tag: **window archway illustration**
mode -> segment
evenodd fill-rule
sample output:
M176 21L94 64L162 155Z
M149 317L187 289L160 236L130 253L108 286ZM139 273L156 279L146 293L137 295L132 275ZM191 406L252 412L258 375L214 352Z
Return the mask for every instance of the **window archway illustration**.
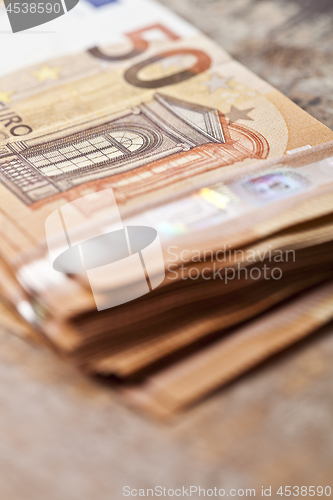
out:
M26 160L43 175L47 177L54 177L73 173L91 168L102 166L111 162L147 151L155 147L159 140L157 134L142 128L128 127L118 126L84 138L78 141L74 141L69 144L58 145L48 150L43 151L36 154L26 155Z
M88 119L63 129L57 129L29 139L10 142L0 152L0 181L24 202L37 208L38 203L46 203L51 196L62 196L66 191L68 198L75 196L81 186L92 182L101 189L111 176L118 193L122 192L123 199L127 200L140 194L146 194L148 189L153 190L171 185L178 179L199 174L249 158L267 158L269 151L269 143L260 133L240 124L230 123L219 109L186 101L167 95L156 93L150 99L116 113ZM130 174L133 169L137 169L137 175Z

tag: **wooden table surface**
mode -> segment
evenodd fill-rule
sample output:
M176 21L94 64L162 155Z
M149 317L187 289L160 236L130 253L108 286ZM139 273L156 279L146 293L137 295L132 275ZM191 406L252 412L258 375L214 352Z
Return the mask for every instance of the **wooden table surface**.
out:
M125 406L118 394L109 387L88 379L44 348L16 337L5 330L0 331L0 500L110 500L123 498L122 488L127 485L133 488L197 486L204 488L256 488L257 497L261 498L261 486L272 487L273 492L284 485L333 485L333 325L329 325L301 343L267 362L168 424L163 424L136 413ZM280 89L317 118L333 128L333 2L326 0L307 1L259 0L163 0L164 4L174 9L217 41L243 63ZM282 498L273 493L272 498Z

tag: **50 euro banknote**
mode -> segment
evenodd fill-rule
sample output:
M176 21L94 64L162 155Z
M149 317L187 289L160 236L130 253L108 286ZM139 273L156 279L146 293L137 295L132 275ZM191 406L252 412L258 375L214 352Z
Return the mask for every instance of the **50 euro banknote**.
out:
M124 210L131 207L131 213L181 196L200 187L208 186L240 171L244 172L262 160L275 160L291 150L325 143L333 138L332 132L304 112L275 89L251 73L211 41L158 5L150 2L140 2L140 15L135 14L138 8L134 1L108 3L98 10L98 17L90 19L92 26L99 26L101 13L111 20L117 18L117 46L96 45L77 53L64 55L65 46L58 47L61 57L26 67L15 72L2 76L0 82L0 166L2 207L11 231L5 230L2 235L9 247L4 257L13 263L21 255L32 255L35 248L45 243L45 219L57 208L90 192L113 188L118 205ZM80 33L87 20L82 14L73 25ZM31 35L24 42L34 48L34 39ZM11 57L11 50L1 54L3 61ZM79 8L95 9L88 1ZM50 56L55 51L51 43Z
M278 248L294 248L300 235L297 231L282 235L277 233L302 223L317 223L317 245L311 245L312 229L304 237L303 270L311 274L322 256L318 280L299 279L292 283L294 275L286 268L286 280L279 289L261 289L256 308L243 319L263 311L307 286L314 285L325 279L325 266L329 266L330 222L322 221L332 213L333 162L332 132L300 109L278 91L246 69L205 36L157 4L146 0L110 2L98 7L84 0L71 15L54 21L55 33L44 33L45 48L38 51L36 37L26 36L24 42L30 55L23 59L13 41L12 50L2 51L0 57L13 71L2 71L0 81L0 134L1 254L7 279L3 290L24 316L46 335L57 348L71 354L80 350L85 328L81 320L71 323L77 317L97 311L85 272L56 272L50 259L46 239L45 222L56 210L62 212L69 203L75 212L74 229L81 241L89 239L89 229L94 223L102 235L113 230L103 205L80 206L76 201L104 191L112 192L125 225L145 225L156 228L160 238L166 271L170 263L180 267L184 253L218 252L223 247L237 249L273 238ZM134 348L134 358L125 348L125 354L106 361L93 356L87 361L81 354L80 363L90 370L111 373L128 374L160 358L195 338L183 327L176 329L172 326L166 351L163 342ZM201 337L218 330L222 320L215 310L207 323L202 317ZM54 226L50 236L60 252L64 250L62 228ZM113 331L108 319L101 327L100 350ZM174 309L175 295L158 320ZM239 310L250 310L253 305L244 303L233 315L239 316ZM170 284L170 273L166 272L162 288ZM131 338L125 321L122 328L123 336ZM109 283L111 293L117 293L117 286ZM89 22L93 29L86 35Z

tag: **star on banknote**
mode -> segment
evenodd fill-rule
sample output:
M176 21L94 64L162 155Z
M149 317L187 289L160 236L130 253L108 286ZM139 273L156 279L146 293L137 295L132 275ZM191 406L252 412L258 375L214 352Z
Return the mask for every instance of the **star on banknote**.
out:
M49 80L54 80L59 79L59 74L60 68L56 67L51 67L47 65L42 65L38 70L33 72L32 74L36 77L39 82L43 82Z
M225 117L229 118L230 123L236 122L238 120L243 120L254 121L253 118L249 117L248 115L252 110L253 112L254 107L242 110L232 105L229 113L226 113Z
M13 93L14 92L5 92L0 90L0 102L10 103L11 101L11 99L10 98Z
M209 87L210 93L214 92L218 89L229 89L233 88L227 83L232 79L232 77L228 77L224 78L217 74L212 74L209 81L208 81L202 84L205 85Z

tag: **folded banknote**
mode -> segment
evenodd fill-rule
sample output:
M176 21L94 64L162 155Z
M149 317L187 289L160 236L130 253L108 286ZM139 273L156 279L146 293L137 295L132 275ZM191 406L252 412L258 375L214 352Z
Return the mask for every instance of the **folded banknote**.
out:
M333 201L333 132L311 117L274 88L246 69L207 37L158 4L147 0L125 0L105 3L83 0L66 16L51 21L39 36L6 34L9 49L0 51L0 193L1 295L46 341L83 370L139 383L141 389L128 391L131 399L148 390L150 406L161 397L142 382L148 375L165 384L172 370L181 382L184 368L189 378L175 403L163 403L167 412L182 408L219 385L331 319L327 306L331 300ZM287 301L299 312L299 327L281 327L285 334L271 344L269 339L280 335L274 319L274 334L264 328L271 314L283 318ZM206 372L193 367L208 362L215 343L222 348L221 363L226 368ZM235 345L231 362L227 364L222 338L227 335ZM303 305L312 302L315 321L303 321ZM4 6L0 8L0 26L5 27L7 21ZM201 377L200 390L194 378ZM246 334L258 328L258 335ZM244 353L250 348L249 362Z

